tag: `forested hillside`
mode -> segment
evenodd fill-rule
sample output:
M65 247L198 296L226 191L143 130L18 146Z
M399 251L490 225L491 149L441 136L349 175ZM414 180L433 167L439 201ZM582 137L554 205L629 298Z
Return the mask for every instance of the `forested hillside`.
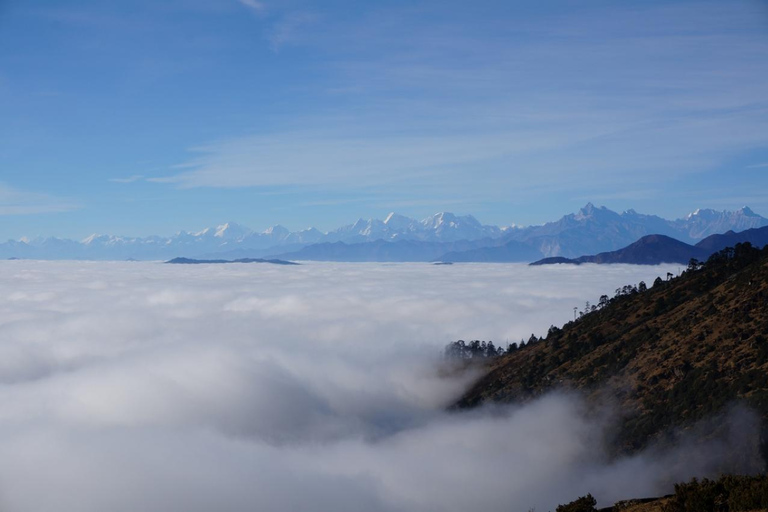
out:
M681 277L660 276L652 286L642 283L628 285L600 298L595 306L587 305L579 318L559 328L551 327L547 337L493 359L488 372L458 403L456 407L471 407L486 402L508 402L523 401L554 388L576 388L593 397L606 393L617 400L624 414L623 423L619 426L615 448L619 452L631 452L643 447L679 426L686 426L717 413L736 400L748 404L768 419L768 246L761 251L747 243L715 253L704 265L693 260Z

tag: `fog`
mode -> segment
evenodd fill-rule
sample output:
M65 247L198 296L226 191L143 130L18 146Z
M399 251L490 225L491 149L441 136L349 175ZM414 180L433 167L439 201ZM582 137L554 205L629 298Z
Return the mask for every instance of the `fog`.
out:
M477 376L440 371L443 345L457 338L491 340L502 346L571 319L574 309L618 287L678 271L677 266L567 266L308 263L297 267L250 264L177 266L154 263L0 261L0 511L329 511L544 511L591 491L603 507L619 499L669 492L671 481L712 474L722 457L751 453L739 443L757 429L756 419L745 411L733 414L727 434L704 449L684 442L673 452L651 450L630 458L609 461L602 450L603 435L613 422L613 412L589 413L580 396L556 392L522 407L491 407L460 413L445 410Z

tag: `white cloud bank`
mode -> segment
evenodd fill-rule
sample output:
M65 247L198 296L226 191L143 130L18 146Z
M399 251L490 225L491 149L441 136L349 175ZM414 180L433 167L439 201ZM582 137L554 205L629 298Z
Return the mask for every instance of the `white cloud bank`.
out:
M257 265L173 266L154 263L0 262L0 400L0 511L296 511L374 511L545 510L590 491L604 504L616 499L668 491L667 481L710 472L721 454L737 450L726 438L705 456L698 448L607 462L599 448L605 418L588 417L578 396L552 395L521 408L488 409L452 415L443 410L468 384L467 378L441 377L434 364L445 342L459 338L492 339L498 343L543 333L550 323L562 323L573 313L571 308L619 286L665 275L669 267L529 267L521 265L311 264L295 267ZM747 416L733 431L740 437L751 425Z

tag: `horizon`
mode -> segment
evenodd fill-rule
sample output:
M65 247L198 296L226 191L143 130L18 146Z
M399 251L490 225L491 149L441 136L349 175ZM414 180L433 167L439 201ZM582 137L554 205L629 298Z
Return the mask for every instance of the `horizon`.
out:
M643 215L657 216L665 220L673 222L684 220L700 211L711 211L727 213L734 213L745 209L763 218L768 218L756 211L747 204L733 210L716 210L712 208L702 207L675 218L666 218L651 212L644 212L631 208L620 211L616 211L603 205L599 205L589 202L575 211L564 213L559 217L548 220L539 224L532 224L524 225L513 222L501 225L493 224L487 224L471 213L458 213L447 211L436 212L423 218L403 214L393 211L381 217L357 217L345 223L329 229L321 229L312 225L296 228L290 228L281 223L274 224L263 228L251 226L233 219L218 223L212 223L198 228L186 229L178 229L170 233L154 233L142 236L132 235L123 233L93 232L81 238L71 238L54 235L25 235L19 238L6 240L26 243L39 239L60 239L76 241L82 243L92 237L107 236L113 236L121 238L143 238L154 237L169 238L181 234L198 235L210 230L222 228L233 225L247 230L249 234L254 233L265 233L274 228L281 227L293 233L316 229L322 233L327 234L344 227L351 226L360 221L368 222L377 220L383 222L391 215L398 215L422 223L431 218L444 214L454 215L458 217L471 217L484 226L493 226L503 229L523 229L545 225L559 220L570 215L574 215L591 206L597 209L604 209L620 215L630 212L634 212Z
M584 7L564 0L545 5L489 0L470 6L460 2L376 3L247 0L104 3L91 0L27 3L11 0L0 5L0 104L6 122L0 126L0 240L45 236L81 239L97 232L139 237L209 226L230 218L246 226L314 226L325 232L356 218L380 218L392 210L420 220L435 211L467 212L492 225L538 225L578 209L588 200L616 211L634 209L674 220L698 208L734 211L746 203L759 212L768 210L768 147L768 63L768 7L757 0L729 2L657 1L633 7L601 0Z

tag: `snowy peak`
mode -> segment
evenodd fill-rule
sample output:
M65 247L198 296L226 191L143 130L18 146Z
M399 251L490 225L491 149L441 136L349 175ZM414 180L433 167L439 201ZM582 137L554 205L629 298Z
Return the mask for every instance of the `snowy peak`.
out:
M610 210L604 206L596 207L593 203L589 202L576 213L572 215L576 221L596 220L617 217L620 215Z
M407 231L414 231L418 229L417 227L418 221L408 217L391 212L387 216L383 222L390 230L398 231L402 232Z
M596 208L595 207L593 203L589 202L577 212L583 216L589 216L593 214ZM602 207L603 210L606 207Z
M224 239L234 239L243 237L251 233L251 230L234 222L228 222L224 224L217 226L213 234L214 237Z
M481 228L482 226L480 222L471 215L459 216L449 212L440 212L428 217L421 222L427 229L437 229L443 227L458 228L466 226L466 227Z
M290 234L290 231L282 225L276 225L268 228L260 234L280 239L284 238Z
M757 214L747 206L745 206L736 211L736 213L748 217L761 217Z
M453 213L447 212L440 212L433 215L422 220L422 224L429 229L436 229L444 225L455 226L457 222L457 218Z
M692 238L697 239L704 238L712 234L721 233L731 230L738 232L753 228L758 228L768 225L768 220L752 211L747 205L735 211L719 211L711 209L699 209L674 222Z
M496 226L484 226L474 217L470 215L461 216L457 216L449 212L439 212L421 221L422 226L430 235L430 239L445 241L472 240L489 237L498 237L501 233L501 229Z
M81 240L81 243L85 245L89 245L91 244L101 236L102 235L95 234L95 233ZM23 238L22 241L24 241Z

